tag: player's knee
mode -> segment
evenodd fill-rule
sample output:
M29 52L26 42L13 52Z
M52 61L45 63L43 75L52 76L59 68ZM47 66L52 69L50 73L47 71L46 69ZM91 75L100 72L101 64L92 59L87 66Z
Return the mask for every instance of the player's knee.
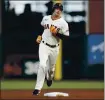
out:
M47 67L46 64L42 63L40 63L40 68L42 68L45 73Z
M46 63L44 62L40 62L40 66L44 67L45 68L46 67Z

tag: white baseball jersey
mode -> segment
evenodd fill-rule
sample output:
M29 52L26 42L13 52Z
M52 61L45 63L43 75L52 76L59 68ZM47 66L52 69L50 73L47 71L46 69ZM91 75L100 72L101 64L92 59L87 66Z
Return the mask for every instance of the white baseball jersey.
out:
M41 90L42 86L43 87L45 76L48 80L48 77L50 77L48 74L48 70L49 72L52 71L54 72L55 70L55 66L58 54L59 54L59 46L58 46L54 48L52 48L41 42L39 46L39 52L40 66L38 70L37 77L37 79L35 89ZM42 20L41 24L44 28L44 31L42 35L42 40L51 45L55 45L58 44L60 39L58 37L54 37L50 31L50 26L53 25L62 30L62 34L69 36L67 35L69 35L69 31L67 22L62 18L56 20L52 20L51 17L51 15L47 16L45 16ZM54 77L54 74L53 75Z
M43 40L47 43L51 45L55 45L58 44L60 39L58 37L54 37L50 31L50 26L52 25L56 26L56 27L61 29L63 34L69 36L69 31L68 24L61 16L61 18L56 20L52 20L51 15L47 15L49 16L44 16L41 22L41 24L44 28L44 31L42 35L42 40Z

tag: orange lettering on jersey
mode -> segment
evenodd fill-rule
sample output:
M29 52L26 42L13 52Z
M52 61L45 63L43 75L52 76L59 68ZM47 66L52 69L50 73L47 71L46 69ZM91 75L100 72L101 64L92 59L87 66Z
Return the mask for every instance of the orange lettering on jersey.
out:
M49 24L45 24L44 27L44 29L49 29L49 27L50 29ZM51 24L51 28L53 25L56 29L58 27Z
M51 24L51 28L53 26L55 26Z
M59 28L56 30L59 31L61 29Z
M54 27L57 28L57 26Z

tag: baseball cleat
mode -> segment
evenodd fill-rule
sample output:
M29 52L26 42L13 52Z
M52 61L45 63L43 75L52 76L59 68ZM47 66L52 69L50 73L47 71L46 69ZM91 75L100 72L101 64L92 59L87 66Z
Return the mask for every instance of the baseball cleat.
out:
M40 90L35 89L33 92L33 95L39 95L40 91Z
M47 80L47 85L49 88L52 84L52 80Z
M50 71L50 73L48 70L48 78L46 78L48 88L49 87L52 85L52 81L54 76L54 71Z

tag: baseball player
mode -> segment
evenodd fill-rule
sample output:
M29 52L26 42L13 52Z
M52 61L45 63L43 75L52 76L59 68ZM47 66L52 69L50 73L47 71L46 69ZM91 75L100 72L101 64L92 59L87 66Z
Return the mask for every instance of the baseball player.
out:
M54 76L55 66L58 54L59 54L59 45L60 39L67 39L69 36L69 30L67 22L61 17L62 11L63 11L63 7L61 3L56 3L53 7L52 11L52 15L44 16L41 22L41 24L44 28L43 34L42 35L38 35L37 39L36 40L37 43L39 43L39 58L40 62L39 66L40 65L38 70L36 83L35 88L34 92L33 90L33 95L38 95L40 92L43 86L44 82L44 81L46 78L47 86L51 87L50 86L52 85L52 81Z

